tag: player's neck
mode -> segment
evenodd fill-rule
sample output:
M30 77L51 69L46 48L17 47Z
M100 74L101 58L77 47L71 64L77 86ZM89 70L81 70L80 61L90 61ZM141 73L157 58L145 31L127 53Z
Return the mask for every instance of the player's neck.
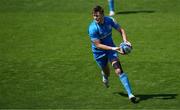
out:
M100 25L104 24L104 18L97 24L102 24Z

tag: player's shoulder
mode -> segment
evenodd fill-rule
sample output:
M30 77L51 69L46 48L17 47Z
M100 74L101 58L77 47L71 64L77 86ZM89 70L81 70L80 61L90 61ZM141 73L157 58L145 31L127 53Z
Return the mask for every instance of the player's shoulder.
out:
M111 21L116 22L115 18L114 18L110 16L106 16L104 17L105 21L113 22Z
M89 26L89 30L96 30L97 29L97 25L95 21L92 21Z

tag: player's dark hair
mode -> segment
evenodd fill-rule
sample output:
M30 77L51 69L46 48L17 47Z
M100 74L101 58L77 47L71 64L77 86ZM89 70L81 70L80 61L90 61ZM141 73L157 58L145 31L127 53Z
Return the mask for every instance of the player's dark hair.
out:
M99 13L104 14L104 9L100 6L98 5L94 7L92 11L92 13L101 12Z

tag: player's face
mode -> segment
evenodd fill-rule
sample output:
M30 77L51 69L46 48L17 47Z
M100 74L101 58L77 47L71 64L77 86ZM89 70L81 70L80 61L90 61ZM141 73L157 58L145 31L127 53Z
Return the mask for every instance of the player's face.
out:
M94 14L93 12L93 17L96 22L99 23L103 23L104 18L103 20L104 15L99 12L95 12Z

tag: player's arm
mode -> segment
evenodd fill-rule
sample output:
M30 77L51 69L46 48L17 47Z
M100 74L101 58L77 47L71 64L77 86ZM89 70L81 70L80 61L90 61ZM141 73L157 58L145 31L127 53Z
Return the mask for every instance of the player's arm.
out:
M112 50L113 47L102 44L101 44L100 40L94 40L93 42L98 49L107 50Z
M122 28L121 27L116 21L115 19L111 17L110 20L111 18L111 23L112 27L114 27L119 33L120 31L120 33L122 37L123 41L130 45L132 44L129 42L128 41L126 33L124 29Z
M123 28L119 28L118 30L120 33L122 37L124 42L128 41L127 40L127 36L125 30Z
M121 35L124 42L130 45L132 44L128 41L126 33L124 29L122 28L118 28L117 31L119 31Z
M113 47L106 45L103 44L99 41L101 40L94 40L93 42L98 49L109 50L113 50L118 52L122 54L123 54L122 49L121 51L120 47Z

